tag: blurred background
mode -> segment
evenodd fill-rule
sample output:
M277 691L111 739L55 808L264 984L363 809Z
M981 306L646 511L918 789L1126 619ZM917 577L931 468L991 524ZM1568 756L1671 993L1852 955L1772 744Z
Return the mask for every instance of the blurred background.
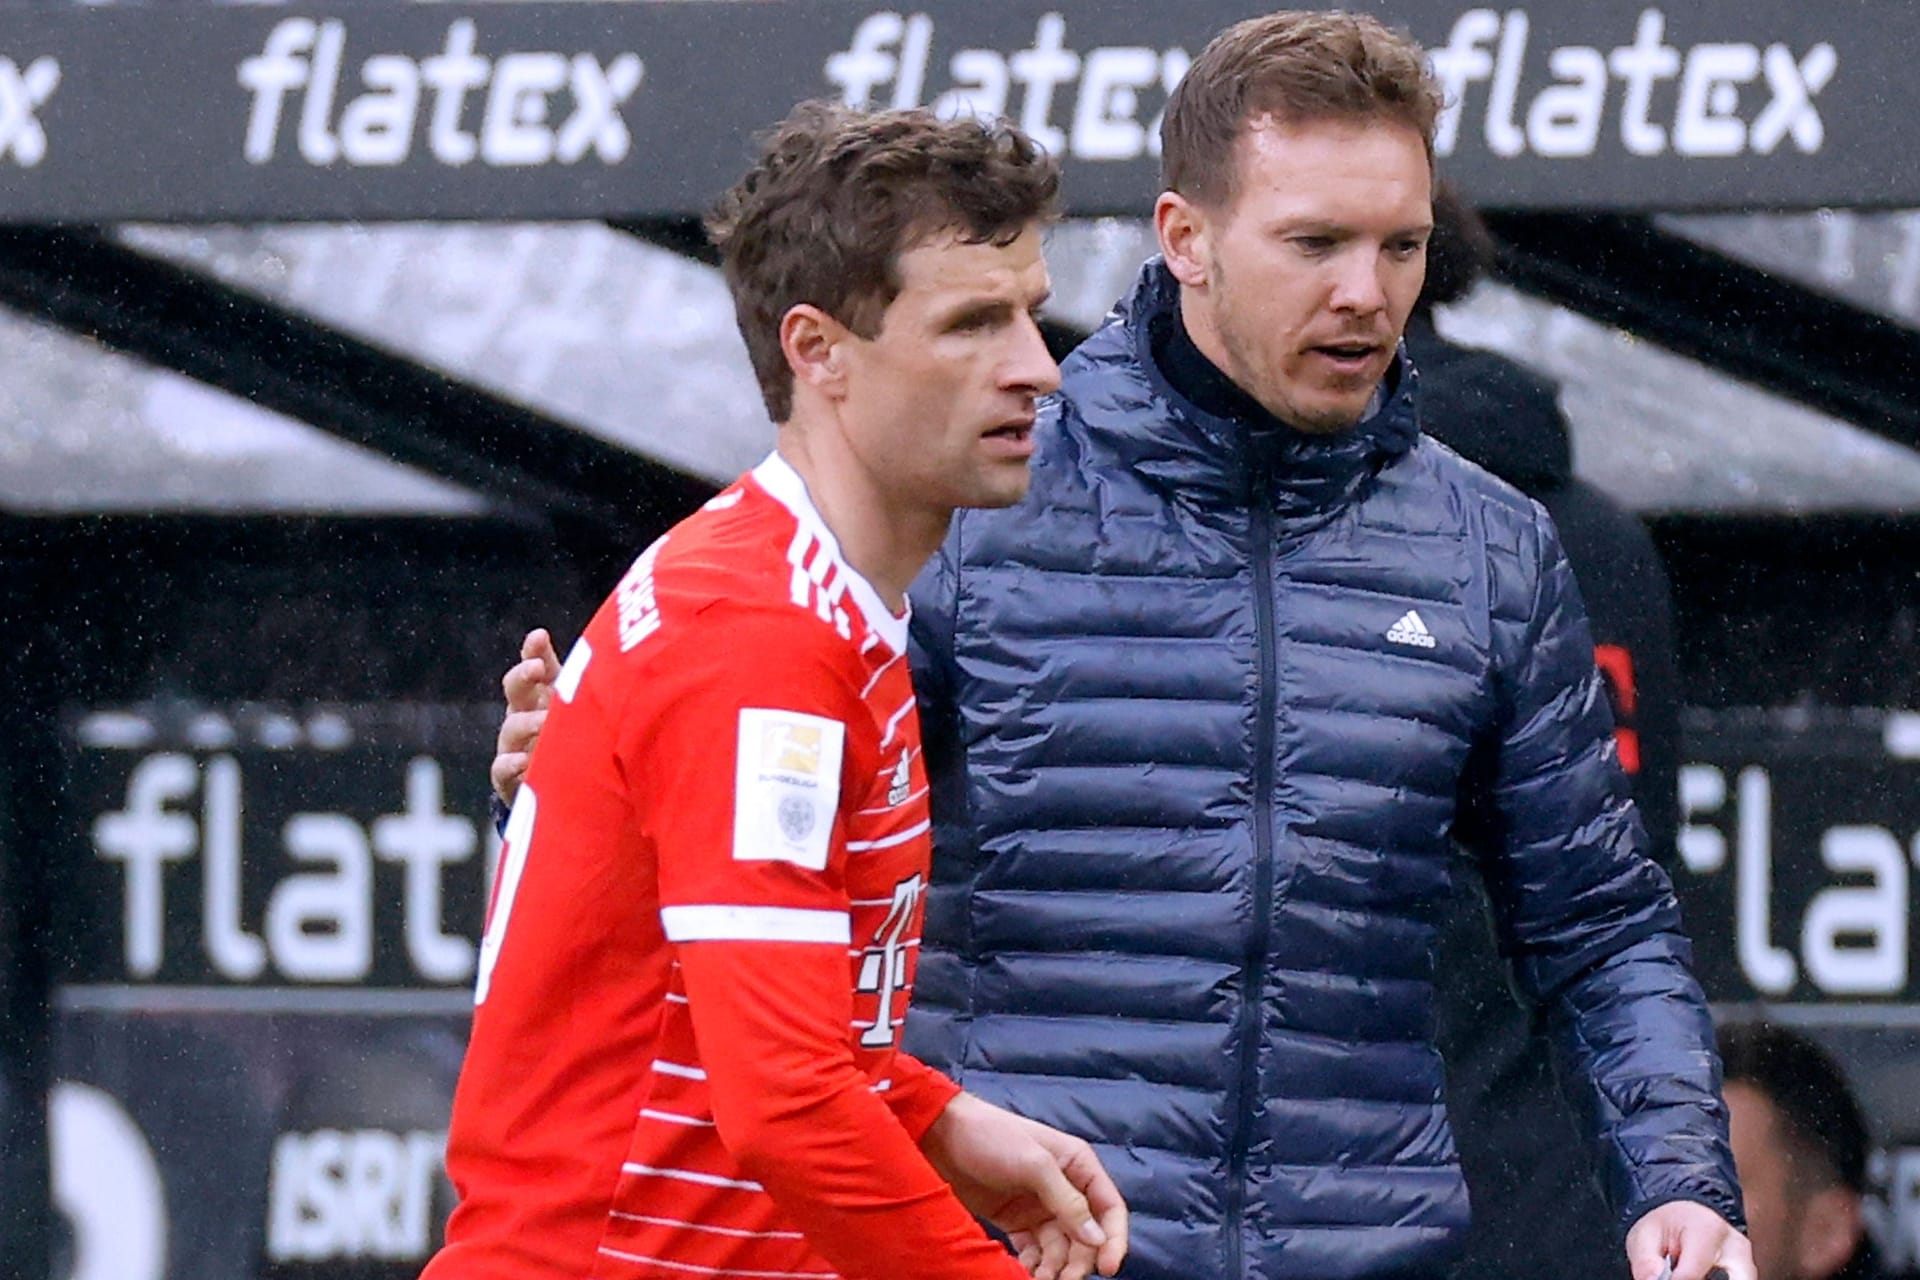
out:
M1062 353L1097 324L1151 250L1152 122L1186 55L1257 4L929 3L898 12L843 0L241 6L0 3L0 598L11 744L0 769L0 1272L40 1280L413 1276L433 1248L451 1196L438 1167L494 844L485 802L500 677L528 626L552 625L562 648L637 549L771 447L768 426L695 216L745 159L749 134L805 95L1002 111L1055 137L1074 214L1051 235L1049 337ZM1365 4L1440 50L1457 103L1439 165L1488 216L1498 271L1436 317L1442 336L1508 354L1558 384L1578 474L1647 523L1672 581L1683 723L1675 870L1708 991L1728 1014L1766 1013L1830 1047L1864 1099L1876 1146L1874 1224L1886 1263L1920 1257L1920 1033L1911 888L1920 848L1920 171L1904 173L1900 131L1920 104L1900 52L1920 43L1920 15L1896 0L1831 4L1544 0L1502 13L1445 0Z

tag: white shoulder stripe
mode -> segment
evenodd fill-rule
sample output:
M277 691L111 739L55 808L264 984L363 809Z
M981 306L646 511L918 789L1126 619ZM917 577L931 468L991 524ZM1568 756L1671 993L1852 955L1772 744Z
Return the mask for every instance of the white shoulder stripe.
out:
M868 841L851 841L845 846L850 853L892 847L906 842L930 830L930 820L926 820L910 828L886 837Z
M881 743L883 749L892 743L900 723L908 713L913 711L917 705L915 697L909 696L892 714L886 723Z
M563 664L553 689L564 702L572 702L576 696L580 682L594 654L589 641L583 636L579 638Z
M741 941L810 942L845 945L850 942L850 923L847 913L838 911L733 905L681 905L662 908L660 913L666 937L675 942L720 940Z

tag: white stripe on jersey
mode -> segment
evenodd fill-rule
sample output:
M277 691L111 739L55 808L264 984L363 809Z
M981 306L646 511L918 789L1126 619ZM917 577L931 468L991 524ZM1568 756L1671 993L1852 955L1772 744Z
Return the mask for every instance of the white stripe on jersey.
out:
M606 1246L599 1246L598 1253L628 1262L647 1263L671 1269L691 1272L703 1275L731 1277L745 1277L768 1280L838 1280L839 1272L805 1272L725 1269L700 1266L619 1251Z
M882 749L891 744L900 722L916 706L916 699L910 695L903 703L888 719L880 744Z
M922 834L930 829L930 821L922 821L918 825L893 835L869 841L849 841L846 846L847 852L855 852L887 848L904 843Z
M845 912L825 910L716 904L665 906L660 911L665 936L672 942L711 941L759 941L843 944L850 942L850 920Z
M651 1068L655 1073L693 1080L707 1080L707 1073L702 1069L695 1067L663 1060L656 1059L651 1064Z
M560 671L553 688L564 702L572 702L576 696L579 684L595 653L583 635L575 643Z
M639 1113L641 1117L663 1122L693 1127L715 1127L715 1121L674 1113L658 1111L651 1108L642 1108Z
M617 1211L611 1211L610 1216L615 1219L669 1227L745 1239L804 1239L803 1233L783 1230L753 1231Z
M849 594L873 633L878 635L896 654L907 651L910 601L903 601L903 612L896 616L889 610L873 586L846 563L835 538L822 519L797 471L776 450L751 472L759 486L796 518L797 529L787 557L794 567L791 591L793 603L805 608L810 602L812 581L802 560L811 540L818 539L836 561L836 581L830 589L835 603ZM849 630L835 618L843 638Z
M728 1188L764 1193L764 1185L754 1181L741 1179L731 1179L716 1175L697 1171L671 1168L662 1168L629 1162L622 1165L622 1171L628 1174L675 1179L713 1187Z
M884 664L877 668L860 694L860 699L864 702L888 670L895 664L904 660L905 654L897 654Z

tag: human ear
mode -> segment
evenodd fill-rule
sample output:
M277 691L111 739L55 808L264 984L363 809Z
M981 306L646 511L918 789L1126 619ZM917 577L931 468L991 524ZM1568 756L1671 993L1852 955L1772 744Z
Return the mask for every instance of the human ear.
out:
M827 312L810 304L798 304L788 310L781 320L779 332L781 347L797 386L807 386L829 396L838 395L844 383L843 346L849 332Z
M1186 287L1204 287L1208 282L1208 263L1212 260L1208 242L1211 229L1206 210L1178 192L1166 191L1159 196L1154 209L1155 230L1166 265L1177 281Z
M1821 1280L1838 1274L1857 1249L1863 1230L1859 1195L1846 1187L1830 1187L1814 1193L1803 1205L1796 1258L1799 1274Z

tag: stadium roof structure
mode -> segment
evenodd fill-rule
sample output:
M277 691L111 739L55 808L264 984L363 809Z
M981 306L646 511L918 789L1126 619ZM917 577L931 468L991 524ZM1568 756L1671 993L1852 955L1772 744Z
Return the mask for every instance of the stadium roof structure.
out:
M336 3L316 5L0 3L0 301L14 316L0 436L13 468L0 507L15 512L96 510L139 501L268 510L535 510L624 534L684 505L758 456L769 436L718 279L702 262L697 214L740 165L754 133L804 96L1008 113L1063 155L1072 220L1054 236L1054 338L1063 347L1094 324L1151 245L1137 216L1157 191L1156 114L1205 34L1267 6L1218 0L1152 7L945 0L897 10L844 0ZM1492 215L1506 277L1442 319L1456 335L1509 350L1563 380L1582 472L1648 512L1920 512L1920 218L1920 175L1887 140L1887 124L1920 108L1899 52L1920 42L1920 12L1897 0L1807 6L1788 0L1554 0L1497 10L1444 0L1362 3L1427 42L1453 102L1437 140L1441 170ZM187 477L157 488L123 478L142 465Z

